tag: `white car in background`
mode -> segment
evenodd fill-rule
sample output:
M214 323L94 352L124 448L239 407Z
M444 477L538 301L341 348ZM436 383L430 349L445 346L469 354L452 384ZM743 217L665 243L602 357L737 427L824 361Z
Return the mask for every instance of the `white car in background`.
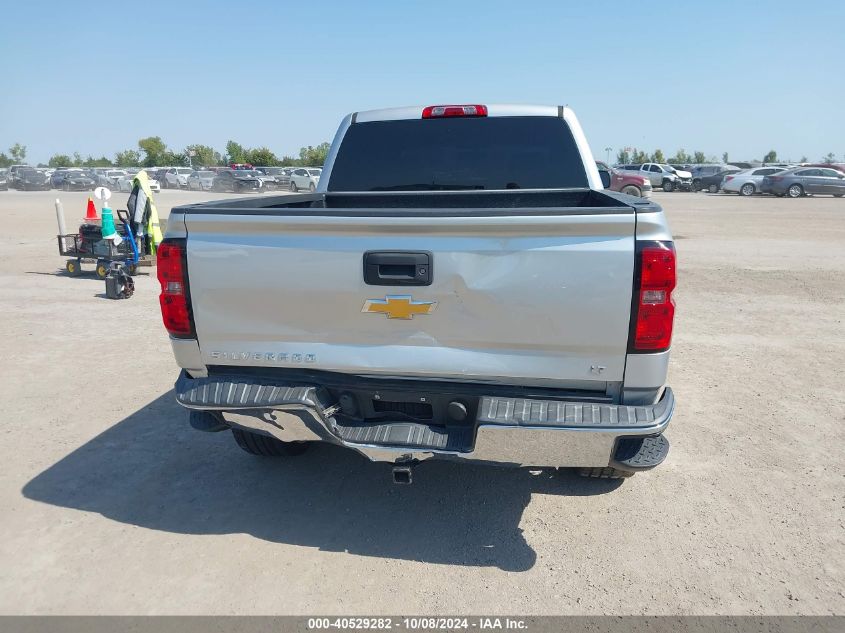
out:
M322 170L321 168L310 168L298 168L294 169L290 176L290 191L296 192L302 189L311 191L315 191L318 184Z
M98 184L111 188L117 188L120 179L128 175L126 171L121 169L122 170L107 170L99 175Z
M213 187L213 181L216 174L214 171L204 170L192 172L187 179L187 186L189 190L207 191L211 191Z
M137 173L133 174L128 174L117 181L118 190L122 192L131 192L133 185L133 181ZM149 188L152 192L157 193L161 190L159 182L150 176L149 172L147 172Z
M165 173L165 178L161 185L165 188L188 188L187 178L192 174L194 170L190 168L178 167L171 167Z
M768 166L743 170L726 176L721 183L721 190L728 193L737 193L744 196L750 196L756 193L761 193L761 187L763 178L786 170L784 167L776 166Z

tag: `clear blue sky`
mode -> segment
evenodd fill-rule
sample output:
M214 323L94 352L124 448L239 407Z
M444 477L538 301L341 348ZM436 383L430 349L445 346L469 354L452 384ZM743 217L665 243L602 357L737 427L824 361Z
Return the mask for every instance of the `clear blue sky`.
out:
M567 103L577 112L596 155L603 157L605 147L635 146L672 153L679 147L716 156L727 150L734 160L759 157L774 147L781 158L816 160L828 152L845 155L845 2L759 2L709 0L702 2L525 1L377 2L264 2L257 0L186 2L41 2L3 2L0 26L0 152L16 141L27 145L30 162L46 161L52 153L112 154L119 149L135 148L139 137L158 134L173 149L204 142L222 151L228 138L249 146L266 145L280 156L331 138L339 121L347 112L386 106L446 103Z

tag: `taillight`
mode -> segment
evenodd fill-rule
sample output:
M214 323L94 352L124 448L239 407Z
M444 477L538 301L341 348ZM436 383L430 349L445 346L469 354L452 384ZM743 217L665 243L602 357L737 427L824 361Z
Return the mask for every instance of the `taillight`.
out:
M638 244L635 272L634 299L632 310L632 329L630 337L629 352L660 352L668 349L671 342L674 314L674 303L672 292L676 284L676 255L672 242L647 242Z
M724 180L727 182L733 179L735 177L729 175L724 177Z
M185 239L167 239L162 242L157 249L157 276L161 285L160 304L164 325L170 335L179 338L191 338L195 336L187 278L186 255Z
M488 113L486 105L437 105L425 107L422 112L422 119L453 117L485 117Z

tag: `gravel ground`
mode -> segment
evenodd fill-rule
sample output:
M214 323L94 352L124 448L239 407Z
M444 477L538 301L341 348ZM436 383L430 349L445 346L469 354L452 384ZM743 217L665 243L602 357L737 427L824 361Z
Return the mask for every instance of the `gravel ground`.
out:
M155 277L138 275L136 295L129 301L107 301L100 280L64 276L55 243L54 193L0 192L0 323L7 349L0 394L4 409L0 447L0 614L235 614L374 613L675 614L844 614L843 429L845 422L845 201L831 198L783 199L657 192L676 235L680 266L676 331L670 377L679 404L668 434L673 448L664 466L621 483L583 480L567 472L536 472L431 462L421 465L410 488L391 485L388 468L334 447L320 447L295 460L257 460L238 450L229 434L192 433L171 392L177 370L159 317ZM173 204L213 197L209 194L165 191L157 198L164 217ZM70 228L84 212L85 194L61 193Z

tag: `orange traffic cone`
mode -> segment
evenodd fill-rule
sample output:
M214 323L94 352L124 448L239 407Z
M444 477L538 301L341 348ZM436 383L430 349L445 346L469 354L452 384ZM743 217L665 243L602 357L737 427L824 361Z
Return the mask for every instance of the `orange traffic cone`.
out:
M88 199L86 213L84 220L87 223L96 223L100 222L100 218L98 217L95 205L92 198L90 196Z

